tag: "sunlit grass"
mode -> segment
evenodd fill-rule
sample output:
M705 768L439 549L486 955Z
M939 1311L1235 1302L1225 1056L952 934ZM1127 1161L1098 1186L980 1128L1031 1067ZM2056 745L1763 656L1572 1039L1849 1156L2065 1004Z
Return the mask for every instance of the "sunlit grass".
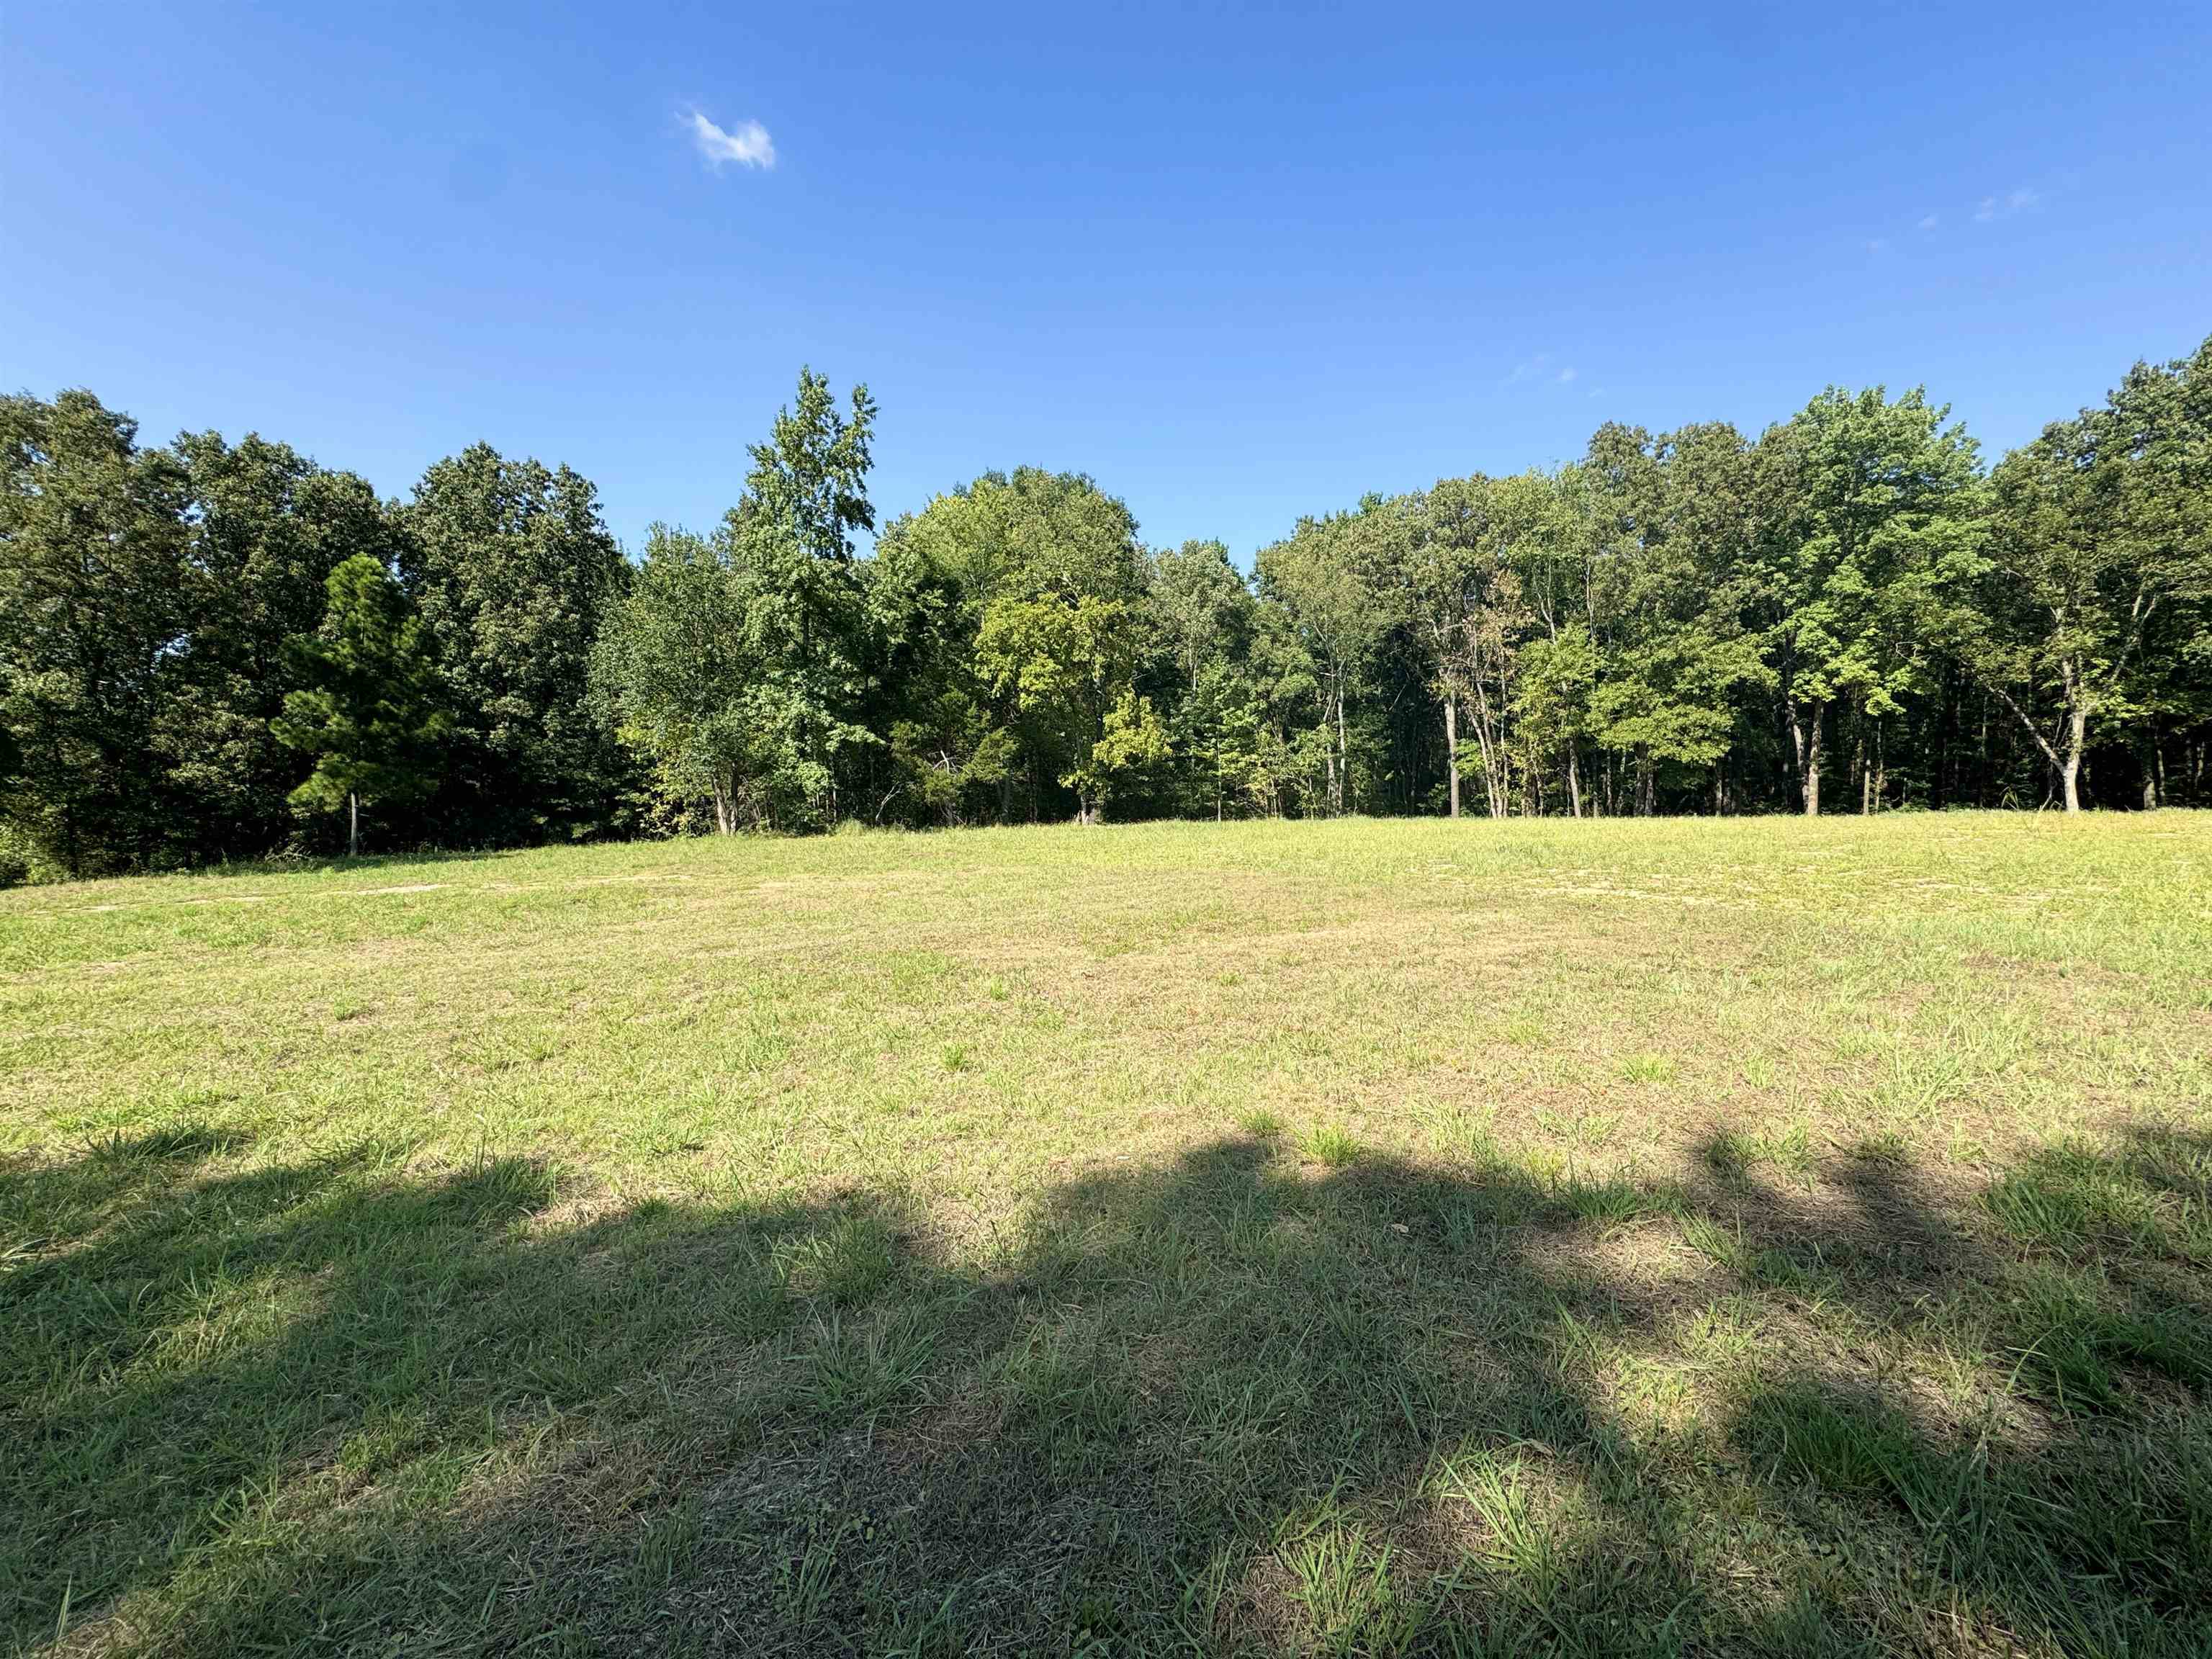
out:
M0 894L0 1601L17 1642L143 1651L642 1650L830 1652L2198 1650L2212 1628L2212 822L2167 813L2068 823L2022 815L1840 821L1181 825L641 845L84 884Z

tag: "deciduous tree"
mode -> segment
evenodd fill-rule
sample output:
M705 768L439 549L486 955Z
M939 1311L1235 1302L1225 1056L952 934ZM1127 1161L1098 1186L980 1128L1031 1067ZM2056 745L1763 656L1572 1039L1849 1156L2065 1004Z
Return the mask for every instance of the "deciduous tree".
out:
M159 862L175 807L155 742L161 705L191 633L185 562L186 471L170 452L139 448L136 424L85 391L70 390L49 403L27 396L0 398L0 719L20 756L16 775L4 793L8 816L46 857L72 873L94 873Z
M271 729L278 740L313 758L313 770L291 794L295 809L303 812L346 811L349 855L360 853L360 807L418 800L435 786L453 728L447 688L434 661L429 635L389 571L374 557L359 554L341 562L326 578L327 610L319 632L293 636L289 649L302 687L289 693Z
M612 735L596 717L586 693L590 655L605 613L623 596L629 570L602 520L593 484L565 465L550 469L534 459L511 460L482 442L431 466L398 517L404 532L398 569L434 641L453 696L455 759L440 801L442 832L465 840L513 841L604 834L626 823L628 779Z

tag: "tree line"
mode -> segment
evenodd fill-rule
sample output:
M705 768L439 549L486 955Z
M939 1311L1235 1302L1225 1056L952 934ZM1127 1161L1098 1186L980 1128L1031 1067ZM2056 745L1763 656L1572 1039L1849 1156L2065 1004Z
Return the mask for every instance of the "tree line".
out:
M810 371L758 445L735 504L708 532L656 524L633 560L608 532L589 480L479 445L433 465L403 501L264 438L188 433L157 447L87 391L0 400L0 864L71 873L164 868L350 845L478 847L692 830L1344 813L1629 814L2205 803L2212 784L2212 338L2188 359L2135 366L2111 394L1986 468L1973 439L1921 392L1826 391L1754 438L1718 422L1660 434L1608 422L1575 462L1506 477L1474 474L1301 520L1242 574L1218 540L1148 548L1126 505L1081 473L994 471L878 526L868 488L877 409L864 387L841 401Z

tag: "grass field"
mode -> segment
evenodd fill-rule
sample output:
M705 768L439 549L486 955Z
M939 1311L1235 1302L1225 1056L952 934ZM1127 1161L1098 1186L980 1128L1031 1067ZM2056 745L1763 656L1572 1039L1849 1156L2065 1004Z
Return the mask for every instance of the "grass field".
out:
M26 1650L736 1653L2205 1653L2212 1635L2212 817L1176 825L655 844L33 889L0 894L0 1608Z

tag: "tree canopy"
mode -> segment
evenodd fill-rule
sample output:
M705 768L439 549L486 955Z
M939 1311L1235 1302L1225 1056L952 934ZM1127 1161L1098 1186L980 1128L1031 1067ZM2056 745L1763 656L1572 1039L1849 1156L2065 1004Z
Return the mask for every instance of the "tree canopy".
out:
M295 809L304 812L346 811L349 853L359 853L361 806L410 802L428 794L437 780L453 722L445 705L448 689L432 659L428 631L386 566L365 553L345 559L326 578L327 608L319 630L294 636L288 643L302 685L287 695L283 714L270 724L277 740L312 758L312 769L289 796Z
M1148 547L1127 505L1081 472L990 470L880 524L871 491L877 406L809 370L754 444L728 513L704 532L659 525L626 557L580 473L476 445L433 465L402 502L263 436L188 433L157 447L87 391L0 401L0 823L45 863L77 872L163 867L324 843L334 800L371 800L386 842L477 846L696 827L806 831L851 820L915 827L1067 817L1375 813L1600 814L2205 803L2212 786L2212 339L2181 361L2134 365L2109 395L1987 467L1974 440L1923 391L1828 388L1755 436L1717 422L1657 433L1608 422L1565 465L1503 477L1477 471L1302 517L1244 571L1219 541Z

